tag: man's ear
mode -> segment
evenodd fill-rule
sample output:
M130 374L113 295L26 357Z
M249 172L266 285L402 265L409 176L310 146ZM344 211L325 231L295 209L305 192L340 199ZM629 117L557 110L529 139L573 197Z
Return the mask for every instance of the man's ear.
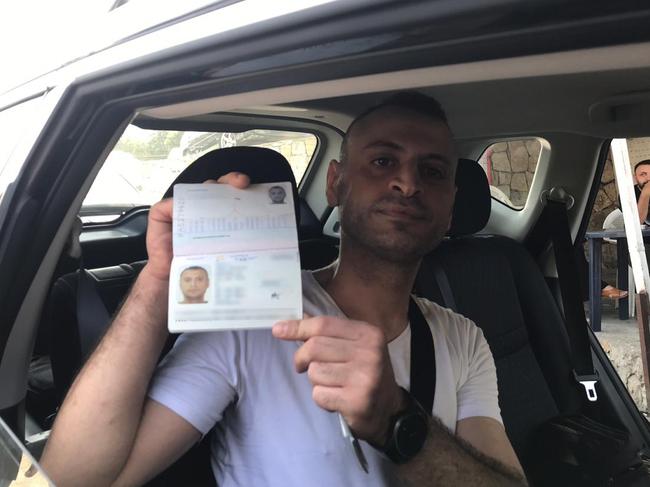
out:
M328 165L326 195L329 207L335 207L339 205L338 196L338 189L342 173L341 163L333 158Z

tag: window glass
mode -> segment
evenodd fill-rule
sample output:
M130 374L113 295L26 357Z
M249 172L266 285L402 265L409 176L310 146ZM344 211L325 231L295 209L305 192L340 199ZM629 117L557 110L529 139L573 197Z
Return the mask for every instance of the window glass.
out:
M528 138L500 142L490 145L484 152L478 161L485 171L490 185L491 194L493 198L514 209L522 209L526 202L535 171L541 155L542 145L538 138Z
M82 205L81 217L84 222L103 222L113 220L129 209L139 206L152 204L159 200L180 172L203 154L214 149L236 146L253 146L270 148L282 154L292 167L296 181L300 182L316 149L317 139L314 134L274 130L252 130L244 132L206 132L147 130L131 125L127 129L105 162Z
M22 157L20 157L14 153L21 141L25 130L30 121L32 121L42 97L40 97L22 103L7 109L0 111L0 132L2 135L2 140L0 143L0 201L7 187L7 186L15 180L24 161Z
M581 278L584 288L584 293L588 293L591 272L598 267L601 272L601 282L595 292L599 295L588 299L600 299L600 329L595 334L636 404L641 411L648 411L648 407L645 390L638 325L635 316L636 311L631 269L624 265L619 270L618 265L620 257L615 237L610 234L625 229L611 152L609 151L605 163L589 221L584 246L585 255L589 265L584 271L585 275ZM634 166L641 161L650 160L650 137L627 138L627 145L632 173L634 178ZM593 258L589 253L588 241L597 237L601 246L601 258L599 262L593 262ZM622 290L629 292L629 299L620 299ZM646 237L646 255L650 255L650 244ZM602 231L610 232L603 236Z

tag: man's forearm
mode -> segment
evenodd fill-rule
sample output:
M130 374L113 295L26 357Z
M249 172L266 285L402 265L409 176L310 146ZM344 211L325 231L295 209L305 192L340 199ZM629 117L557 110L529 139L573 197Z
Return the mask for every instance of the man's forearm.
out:
M166 326L168 286L148 273L145 266L129 296L106 334L74 382L59 413L42 459L43 465L54 481L63 485L110 483L119 473L128 458L141 417L144 400L150 379L167 336Z
M429 434L423 449L414 459L407 463L399 466L397 470L399 479L404 486L437 486L456 485L491 486L499 487L510 486L523 486L527 485L525 478L517 471L493 459L482 454L470 445L455 436L435 418L429 421Z

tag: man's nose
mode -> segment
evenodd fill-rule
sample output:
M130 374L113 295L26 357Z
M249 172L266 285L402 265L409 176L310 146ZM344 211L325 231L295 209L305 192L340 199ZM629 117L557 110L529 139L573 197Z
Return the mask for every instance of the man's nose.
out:
M393 178L391 181L391 189L393 190L400 191L405 197L409 197L413 196L419 192L421 188L421 180L418 168L416 164L402 164L395 173Z

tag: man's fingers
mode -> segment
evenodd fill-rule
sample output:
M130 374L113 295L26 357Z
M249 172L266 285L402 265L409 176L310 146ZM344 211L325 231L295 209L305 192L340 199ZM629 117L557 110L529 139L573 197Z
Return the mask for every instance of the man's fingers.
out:
M326 336L336 338L345 338L351 340L355 340L360 338L361 331L359 325L362 323L333 317L321 316L299 320L288 320L279 322L274 325L272 329L273 335L277 338L285 340L307 341L310 338L317 336Z
M339 338L317 336L309 339L295 352L294 359L296 370L300 373L306 371L311 362L345 362L350 361L354 356L355 352L355 348L352 341Z
M339 387L333 387L318 385L313 387L312 392L312 397L315 403L322 408L330 412L334 412L341 411L344 404L343 397L342 399L343 388Z
M156 222L169 223L172 221L173 207L173 198L167 198L153 205L150 209L149 214L149 219Z
M343 387L348 383L350 376L350 369L346 364L338 363L313 362L308 365L307 375L311 383L315 386L319 385L331 387Z
M244 189L250 185L250 178L245 174L238 172L231 172L227 174L222 176L215 181L211 179L206 181L206 183L212 183L229 184L240 189Z

